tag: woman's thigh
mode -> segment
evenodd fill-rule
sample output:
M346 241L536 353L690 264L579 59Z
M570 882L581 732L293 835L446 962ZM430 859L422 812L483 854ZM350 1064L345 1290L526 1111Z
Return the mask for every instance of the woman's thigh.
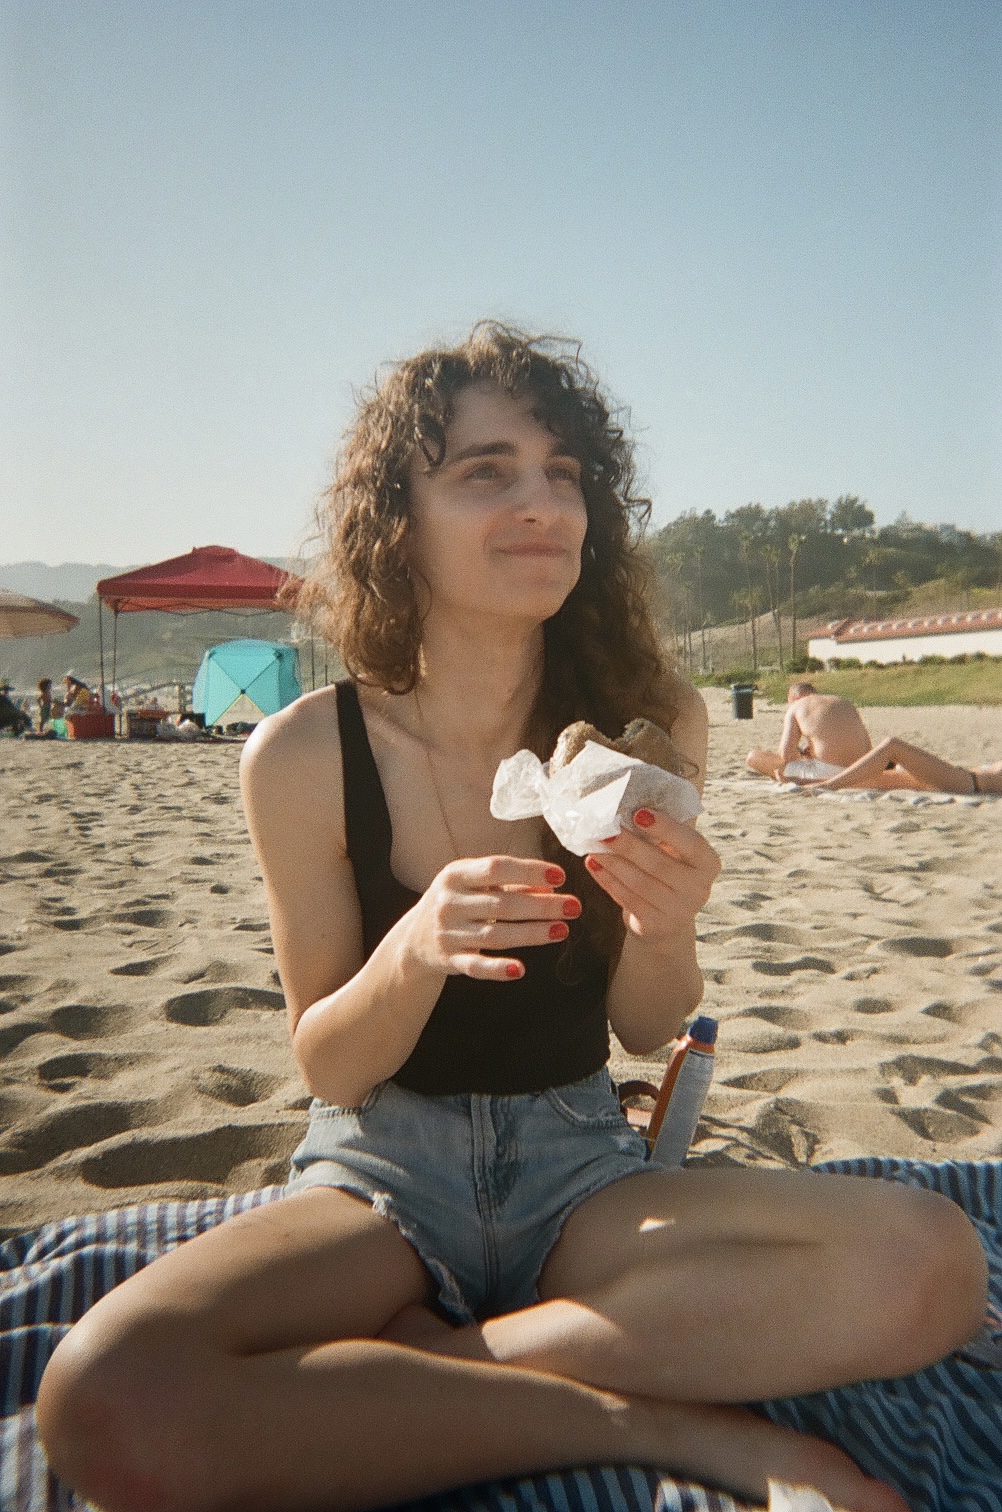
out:
M652 1392L698 1400L740 1400L814 1390L869 1376L904 1374L939 1358L973 1335L985 1313L985 1265L976 1233L959 1208L937 1194L891 1182L810 1173L698 1170L639 1174L601 1190L572 1213L540 1276L540 1299L584 1302L587 1312L611 1325L616 1346L662 1362Z
M238 1215L163 1256L112 1292L88 1315L96 1325L114 1331L145 1320L174 1321L179 1330L194 1331L206 1345L231 1353L246 1354L317 1344L341 1338L374 1337L396 1312L410 1303L427 1301L434 1289L419 1256L391 1222L375 1214L367 1202L335 1188L316 1187Z
M581 1204L570 1216L540 1276L540 1297L580 1296L613 1283L624 1274L653 1265L700 1268L716 1250L731 1254L739 1266L742 1250L803 1251L811 1253L828 1280L874 1286L874 1265L891 1261L904 1265L943 1248L964 1247L961 1230L970 1226L955 1205L936 1194L898 1183L812 1172L689 1169L678 1171L648 1171L611 1184Z

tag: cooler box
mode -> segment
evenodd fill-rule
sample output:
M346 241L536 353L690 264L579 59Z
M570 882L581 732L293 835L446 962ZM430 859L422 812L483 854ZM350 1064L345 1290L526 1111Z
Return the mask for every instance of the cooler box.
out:
M131 740L156 740L159 722L167 716L164 710L154 710L140 709L126 711L126 728L127 738Z
M98 709L93 711L71 711L66 714L65 718L69 739L114 738L115 732L115 718L113 714Z

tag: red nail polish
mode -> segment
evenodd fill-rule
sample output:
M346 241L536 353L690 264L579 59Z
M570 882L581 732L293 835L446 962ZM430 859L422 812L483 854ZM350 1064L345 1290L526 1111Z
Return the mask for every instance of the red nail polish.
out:
M595 873L599 872L603 869L601 864L596 857L589 855L585 861L586 868Z
M560 922L553 922L549 928L549 939L556 941L566 939L569 933L567 924Z
M565 875L562 869L553 865L547 869L545 875L545 879L547 883L558 887L564 880Z
M656 821L656 816L652 811L642 808L635 812L633 819L635 824L641 827L646 828L652 827Z
M567 898L563 904L562 910L564 917L572 919L577 918L581 915L582 909L581 903L575 898Z
M524 968L519 964L515 962L510 962L506 968L506 973L509 978L514 979L520 978L523 974Z

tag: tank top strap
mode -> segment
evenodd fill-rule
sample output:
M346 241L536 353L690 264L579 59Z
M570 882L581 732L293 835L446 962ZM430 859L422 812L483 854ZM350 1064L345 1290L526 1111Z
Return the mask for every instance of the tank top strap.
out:
M344 778L344 811L347 854L356 869L369 876L389 875L392 844L392 826L382 784L372 751L355 685L349 678L335 684Z

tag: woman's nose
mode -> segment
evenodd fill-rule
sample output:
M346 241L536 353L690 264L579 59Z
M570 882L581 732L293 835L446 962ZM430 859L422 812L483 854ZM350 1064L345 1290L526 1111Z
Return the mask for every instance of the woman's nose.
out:
M519 505L526 519L536 519L553 510L558 504L556 493L546 472L543 468L529 470L524 478Z

